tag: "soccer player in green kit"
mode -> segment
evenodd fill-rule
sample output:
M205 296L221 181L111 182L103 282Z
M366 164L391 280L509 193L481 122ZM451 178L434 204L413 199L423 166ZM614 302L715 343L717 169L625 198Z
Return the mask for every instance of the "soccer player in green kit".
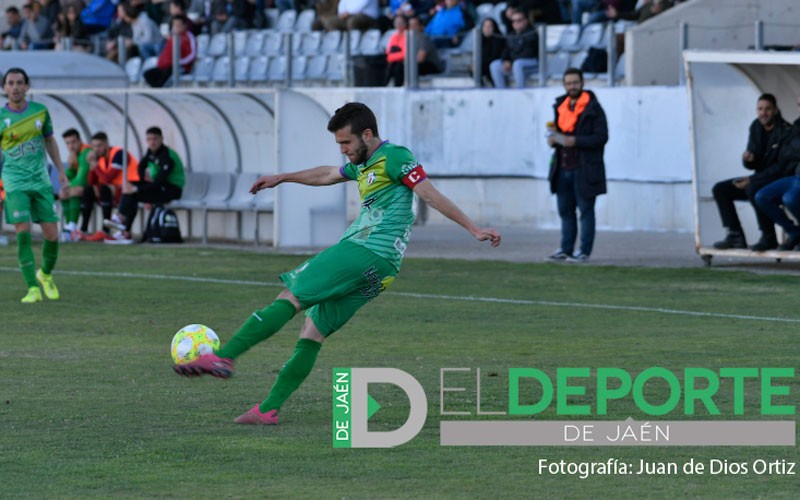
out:
M52 300L59 299L59 293L51 274L58 257L58 217L53 207L54 203L53 189L47 170L45 152L50 156L58 171L60 185L66 186L68 182L60 156L49 113L43 104L26 101L26 94L29 88L29 77L22 68L10 68L3 77L3 88L8 97L8 103L0 111L0 146L4 160L2 179L6 192L5 221L15 226L19 264L29 292L20 300L24 303L34 303L43 300L38 283L42 285L45 296ZM42 252L43 264L39 271L35 271L35 261L31 243L31 221L40 224L45 239Z
M254 312L228 343L215 353L204 355L193 362L173 367L177 373L187 376L207 374L222 378L229 378L233 372L233 360L255 345L276 333L299 311L306 310L306 316L294 353L281 370L266 400L234 420L241 424L272 425L278 424L278 412L284 402L299 386L312 370L323 341L347 322L358 309L377 296L391 284L399 270L415 217L413 207L415 195L447 217L461 225L480 241L488 240L494 248L501 243L501 235L492 228L480 228L451 201L435 188L409 149L380 140L375 115L365 104L349 103L337 110L328 124L328 130L333 133L342 153L350 160L344 167L322 166L296 172L262 176L252 185L251 194L289 181L314 186L332 185L349 180L357 181L361 200L361 210L357 218L345 232L340 241L281 277L286 287L271 305L262 310Z

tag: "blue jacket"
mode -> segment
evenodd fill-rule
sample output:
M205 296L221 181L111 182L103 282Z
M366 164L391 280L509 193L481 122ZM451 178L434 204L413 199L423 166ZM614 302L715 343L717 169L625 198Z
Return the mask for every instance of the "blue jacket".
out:
M466 24L463 10L459 4L449 9L442 9L438 11L430 21L425 30L425 33L431 36L446 36L450 37L454 36L466 28Z
M80 16L81 22L85 25L99 25L107 28L111 25L116 9L115 4L110 0L91 0L87 7L82 10Z

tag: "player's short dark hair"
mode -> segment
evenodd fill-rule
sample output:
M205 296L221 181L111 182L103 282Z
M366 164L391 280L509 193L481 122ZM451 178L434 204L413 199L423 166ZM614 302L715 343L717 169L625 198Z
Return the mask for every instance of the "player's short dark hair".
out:
M187 16L183 15L175 15L177 16L173 16L170 22L170 24L176 20L177 20L181 21L184 25L188 26L189 22L189 20Z
M20 12L18 8L14 6L10 6L4 11L7 13L13 13L19 15L20 13Z
M360 135L367 129L371 130L374 136L379 137L377 122L375 115L369 107L362 103L354 102L346 104L337 110L328 123L327 130L334 133L344 128L349 125L353 134Z
M578 76L581 82L582 81L584 80L583 72L579 69L574 67L569 67L564 73L562 79L563 80L565 79L567 75L573 74Z
M77 129L73 128L68 129L62 133L62 138L65 138L73 136L78 137L80 140L80 134Z
M6 71L3 77L2 84L5 85L7 77L11 74L22 74L24 82L27 86L29 83L29 78L25 70L21 68L17 67L12 67Z
M157 126L152 126L146 130L146 135L150 135L151 134L156 135L163 138L163 134L161 128Z
M187 8L187 2L184 0L171 0L171 4L174 5L179 8L182 12L186 12Z
M769 93L763 93L763 94L759 96L758 101L765 101L770 102L773 106L777 108L777 102L776 98L773 94Z
M92 134L91 140L100 140L106 142L108 142L108 137L106 133L101 131L102 132L98 132L93 135Z

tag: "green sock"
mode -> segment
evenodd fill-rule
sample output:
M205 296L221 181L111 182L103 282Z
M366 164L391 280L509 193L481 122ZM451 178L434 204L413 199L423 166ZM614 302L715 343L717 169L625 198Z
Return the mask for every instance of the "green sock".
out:
M58 240L53 241L45 240L43 244L43 248L42 253L43 259L42 272L46 274L51 274L55 266L58 256L59 244Z
M312 370L321 347L321 343L308 339L299 339L293 355L282 368L266 400L258 408L263 413L272 410L278 410L286 400L302 383Z
M259 311L254 312L240 328L229 342L217 352L218 357L234 359L242 354L260 342L267 339L282 328L296 313L295 306L289 301L285 299L278 299L269 306Z
M28 288L34 287L38 286L35 277L35 263L31 240L31 233L27 231L21 231L16 234L18 258L20 268Z
M80 209L81 201L80 197L75 196L70 198L66 202L67 205L66 210L66 221L69 223L77 223L80 213Z

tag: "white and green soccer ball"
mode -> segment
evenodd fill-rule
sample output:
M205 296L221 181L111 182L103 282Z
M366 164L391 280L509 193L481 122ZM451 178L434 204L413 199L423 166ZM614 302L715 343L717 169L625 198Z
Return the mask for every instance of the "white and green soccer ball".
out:
M171 345L171 354L173 361L177 364L185 364L193 361L202 355L212 353L220 347L220 341L218 335L210 327L199 324L190 324L180 329L173 338Z

